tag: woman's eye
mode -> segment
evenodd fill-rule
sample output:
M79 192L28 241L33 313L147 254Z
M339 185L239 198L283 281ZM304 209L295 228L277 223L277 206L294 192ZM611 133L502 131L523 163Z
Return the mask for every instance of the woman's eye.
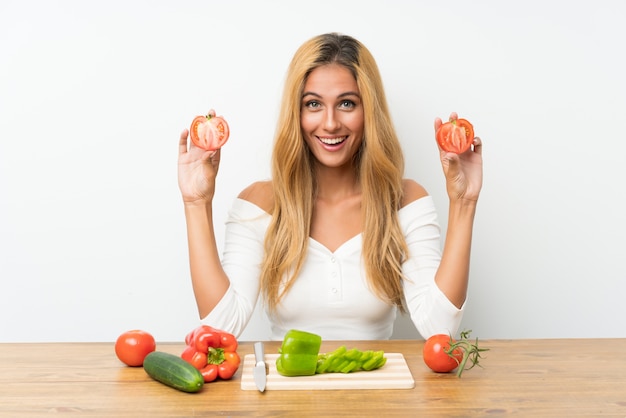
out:
M305 107L309 108L314 109L318 108L320 105L320 103L312 100L305 103Z
M351 109L352 108L356 105L355 104L352 100L345 100L340 103L340 107L343 108Z

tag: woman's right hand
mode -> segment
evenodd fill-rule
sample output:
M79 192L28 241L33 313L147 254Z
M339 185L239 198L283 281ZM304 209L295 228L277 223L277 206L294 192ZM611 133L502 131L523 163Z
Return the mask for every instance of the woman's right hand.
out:
M184 203L193 203L208 202L212 201L215 189L215 181L219 166L220 158L220 150L211 151L207 151L194 145L192 141L188 141L189 135L189 131L186 129L180 134L178 160L178 182Z

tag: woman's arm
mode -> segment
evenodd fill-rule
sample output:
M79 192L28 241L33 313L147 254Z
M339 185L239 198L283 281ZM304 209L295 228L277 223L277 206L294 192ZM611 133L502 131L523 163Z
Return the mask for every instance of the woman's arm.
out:
M203 318L211 312L225 294L231 283L222 267L216 242L213 222L211 202L205 204L197 203L186 203L185 206L190 270L193 289L200 317Z
M188 143L188 131L184 130L180 135L179 144L178 169L178 182L184 204L187 229L190 268L193 288L200 317L206 316L216 305L226 292L229 286L229 280L221 265L214 232L212 212L212 201L215 189L215 179L218 171L220 159L220 151L206 151L197 147L192 143Z
M482 141L476 137L473 141L471 148L462 154L458 155L440 150L440 155L442 166L446 180L446 188L450 200L449 209L448 226L440 265L435 276L435 280L439 288L457 308L461 307L465 301L468 287L470 259L473 225L477 202L482 186ZM435 121L435 131L441 126L442 122L438 117ZM456 118L457 114L453 113L450 118Z
M214 231L212 202L215 188L215 180L219 166L220 151L212 152L204 151L187 142L188 133L185 129L181 135L179 145L178 179L184 205L192 285L200 317L203 322L239 336L246 326L253 312L259 296L259 275L263 252L263 238L269 221L267 196L271 196L271 184L261 182L248 187L233 204L226 225L223 257L220 259Z
M448 226L441 261L435 277L435 281L440 289L457 308L461 308L466 298L468 285L473 222L476 205L476 201L450 201L449 209Z

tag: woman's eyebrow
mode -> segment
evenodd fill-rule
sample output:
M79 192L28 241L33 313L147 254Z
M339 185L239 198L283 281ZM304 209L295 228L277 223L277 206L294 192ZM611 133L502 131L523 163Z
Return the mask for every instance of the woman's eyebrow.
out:
M302 97L311 96L318 97L316 98L321 98L322 96L316 93L312 92L304 92L302 95Z
M342 93L337 97L341 98L349 96L353 96L360 97L359 93L357 92L350 91ZM302 95L303 98L307 96L313 96L318 98L322 98L323 97L319 94L314 92L304 92Z

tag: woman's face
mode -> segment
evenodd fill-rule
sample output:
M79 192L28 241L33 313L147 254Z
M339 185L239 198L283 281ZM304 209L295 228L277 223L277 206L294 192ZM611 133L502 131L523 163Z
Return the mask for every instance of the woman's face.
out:
M359 90L355 79L349 69L337 64L329 64L314 69L309 75L304 87L301 105L301 125L304 139L319 163L329 167L340 167L351 163L363 140L364 122L364 113Z

